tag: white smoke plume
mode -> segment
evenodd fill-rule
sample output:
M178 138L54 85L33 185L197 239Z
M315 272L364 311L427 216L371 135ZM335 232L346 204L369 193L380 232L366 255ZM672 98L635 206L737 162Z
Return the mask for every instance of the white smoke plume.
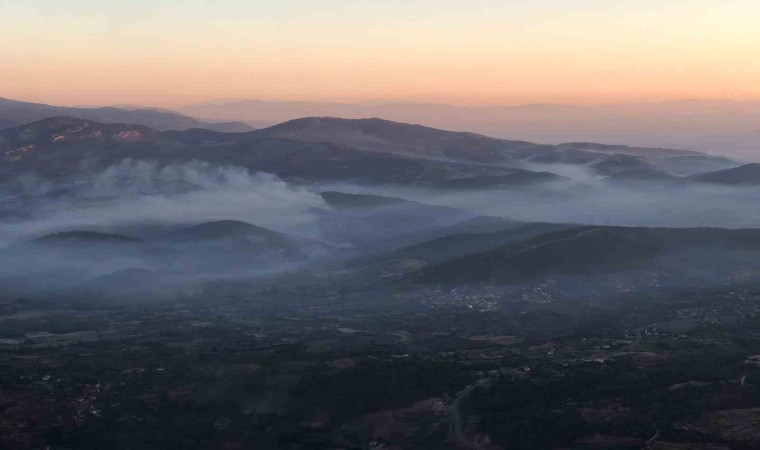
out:
M142 224L186 224L225 219L241 220L260 226L286 232L298 228L311 219L311 209L325 206L322 198L314 192L287 184L276 176L264 173L251 173L245 168L230 166L219 166L197 161L165 166L148 161L126 160L93 176L54 186L26 177L15 182L15 197L22 196L28 199L21 206L25 214L22 218L7 220L0 228L3 244L58 231L76 229L104 229ZM13 196L5 195L5 201L9 200Z

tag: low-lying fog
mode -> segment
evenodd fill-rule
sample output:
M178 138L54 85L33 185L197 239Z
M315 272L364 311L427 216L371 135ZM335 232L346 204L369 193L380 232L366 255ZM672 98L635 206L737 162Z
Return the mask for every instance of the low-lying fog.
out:
M663 227L697 227L752 228L760 227L760 210L755 206L760 193L759 187L741 187L691 183L631 182L608 182L582 167L571 165L552 164L527 167L532 170L552 172L563 176L571 181L537 187L471 191L432 191L424 189L395 187L372 187L336 184L328 188L348 192L394 196L426 203L464 209L482 215L501 216L516 220L531 222L554 222L607 225Z
M204 276L246 276L287 268L340 253L352 245L360 247L374 239L374 249L388 237L440 225L448 225L479 215L498 216L522 221L643 226L760 228L760 211L755 207L760 189L690 184L615 183L596 178L577 166L535 167L562 174L569 181L540 187L471 191L433 191L429 189L385 186L377 187L340 184L320 185L296 185L287 183L272 174L250 173L242 167L223 167L197 162L160 167L152 162L127 160L92 176L53 185L30 176L5 183L0 203L4 219L0 227L1 253L0 276L22 278L22 284L43 285L37 273L53 270L57 276L44 278L52 286L75 285L120 271L133 270L115 281L132 288L135 283L147 283L148 272ZM413 212L416 206L382 206L369 215L333 210L318 193L326 190L382 195L460 209L468 213L433 208L420 215ZM118 236L58 236L43 242L27 241L67 230L118 234ZM213 221L242 221L264 229L248 228L239 222L223 222L207 228L183 230L188 227ZM209 232L212 239L199 243Z
M157 227L160 232L165 231L161 225L191 224L224 219L239 220L280 231L289 232L312 220L312 208L324 207L324 202L316 191L287 184L274 175L262 173L251 173L245 168L226 166L215 166L202 162L193 162L160 167L151 162L127 160L98 174L61 185L54 185L29 177L9 183L0 199L0 206L9 217L0 226L0 239L5 244L24 238L35 237L57 231L76 229L112 231L122 230L126 233L138 233L138 238Z
M196 162L160 167L151 162L127 160L98 174L61 185L53 185L30 176L6 183L0 192L0 205L6 218L0 226L0 243L6 245L19 240L71 229L98 231L128 230L135 224L133 232L141 235L152 229L144 225L190 224L227 219L240 220L277 231L319 238L319 232L309 228L317 218L314 210L329 208L318 192L328 190L399 197L424 203L459 208L477 215L501 216L522 221L563 222L618 225L691 227L702 226L736 228L760 227L760 210L756 206L759 188L695 184L678 185L641 182L634 183L608 182L577 166L565 165L544 165L531 168L560 174L572 181L537 187L473 191L445 191L393 186L362 186L337 183L312 186L288 184L272 174L252 173L243 168Z

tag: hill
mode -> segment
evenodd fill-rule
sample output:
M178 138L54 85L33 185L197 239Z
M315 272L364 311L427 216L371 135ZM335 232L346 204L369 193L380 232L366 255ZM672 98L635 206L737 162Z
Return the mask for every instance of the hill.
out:
M257 131L255 134L302 141L339 144L368 151L392 153L408 156L527 168L526 164L565 164L589 166L600 175L630 179L648 179L669 177L673 175L686 175L731 167L739 164L730 160L692 151L584 143L568 143L557 145L544 145L515 140L499 139L473 133L446 131L424 126L390 121L377 118L363 119L346 119L330 117L308 117L290 121Z
M615 147L584 143L550 146L491 138L470 133L453 132L377 119L354 120L327 118L310 118L295 120L266 129L243 133L224 133L201 129L160 131L144 126L128 124L110 124L67 117L57 117L0 131L0 176L33 171L43 176L64 177L80 171L84 160L91 169L102 168L125 159L148 159L161 163L197 160L218 164L242 166L254 171L271 172L293 182L339 181L366 184L408 185L456 190L524 187L567 179L551 172L559 165L572 166L610 180L682 181L687 179L675 175L697 170L725 168L728 163L721 159L684 151L637 151L629 147L627 153L613 153ZM720 171L710 176L693 176L690 180L714 182L739 174L741 179L750 179L753 165L735 172Z
M459 209L422 203L399 198L362 194L353 194L335 191L327 191L320 194L325 200L330 209L313 211L318 219L317 227L326 239L340 246L359 247L372 247L379 246L385 248L392 245L392 239L412 233L423 233L439 226L448 226L460 221L473 218L475 214Z
M125 235L75 230L46 235L35 239L17 243L0 250L0 287L21 292L36 292L46 289L54 289L72 286L85 281L94 274L101 274L106 271L122 269L125 264L135 264L144 257L145 242Z
M117 293L122 295L137 296L141 298L155 290L158 290L160 283L155 273L147 269L135 268L129 268L96 277L76 287L77 292L91 294L112 294Z
M66 232L61 232L48 235L35 239L29 242L42 245L69 244L73 244L77 245L84 244L105 244L138 243L142 241L132 237L119 234L103 233L87 231L68 231Z
M751 163L738 167L702 174L691 177L691 180L698 182L707 183L727 185L734 185L755 186L760 185L760 163Z
M384 152L419 157L449 159L483 163L514 163L507 150L537 149L539 145L525 142L494 139L472 133L452 132L417 125L394 122L377 118L365 119L346 119L327 117L309 117L290 121L261 130L256 134L308 142L328 142L370 151Z
M407 102L360 104L294 101L222 100L182 107L181 111L196 117L209 117L226 120L243 120L264 126L308 116L326 116L350 118L380 117L398 122L415 123L446 130L465 130L490 136L551 144L566 143L580 149L594 146L596 151L635 155L648 158L667 154L670 161L678 163L671 168L680 176L732 167L731 159L714 157L703 166L697 159L706 156L701 152L693 159L685 155L682 160L677 154L688 152L680 149L691 149L712 154L741 155L746 159L757 158L757 118L760 113L760 101L682 100L590 105L556 104L490 105L478 106ZM729 164L719 168L721 159Z
M260 171L273 173L293 182L344 181L368 184L401 184L445 188L453 185L485 187L530 185L563 179L555 174L505 167L492 167L469 163L423 159L387 153L370 152L330 143L310 143L262 136L257 133L221 133L199 130L161 132L144 126L121 124L108 124L71 118L53 118L34 123L0 131L0 175L10 176L28 172L51 178L83 174L85 167L92 172L126 159L145 159L165 164L195 160L218 164L246 167L253 172Z
M376 195L362 194L353 194L336 191L325 191L320 193L320 195L330 207L338 209L358 209L379 207L409 203L409 201L403 199Z
M220 220L196 225L171 232L155 242L155 257L164 266L172 267L184 273L249 273L265 270L271 270L283 265L301 264L326 253L327 247L321 243L297 238L245 222L232 220Z
M261 227L246 222L233 220L219 220L196 225L171 232L164 236L164 240L179 242L193 242L242 238L254 242L266 243L267 245L278 244L288 244L296 241L283 234Z
M568 228L574 226L566 224L535 223L513 227L504 231L480 233L473 232L453 234L400 249L384 256L384 258L401 259L419 259L431 263L435 263L487 251L494 248L523 241L543 234Z
M433 224L419 230L398 235L389 240L385 244L384 253L401 249L458 234L476 234L497 233L526 225L526 223L500 217L492 216L476 216L466 218L449 223L443 224Z
M123 235L86 231L70 231L52 234L13 245L0 251L0 287L20 289L24 292L35 292L42 287L53 289L73 287L79 285L84 289L109 286L122 290L130 284L129 280L146 279L154 289L165 283L173 284L185 280L234 276L250 276L299 265L327 255L329 248L322 243L297 238L244 222L229 220L220 220L178 229L159 238L145 241Z
M55 106L0 98L0 129L27 124L49 118L62 116L97 121L105 123L127 123L147 126L159 130L183 130L195 128L203 128L223 132L241 132L254 130L253 128L241 122L226 122L214 123L204 122L182 114L167 110L123 108L111 107L83 108Z
M685 229L634 228L618 227L598 227L590 226L552 232L520 242L433 266L411 275L408 281L412 283L429 284L445 283L460 284L485 282L512 284L559 275L585 275L618 273L640 269L677 276L699 275L705 277L745 269L747 264L758 267L757 252L760 248L760 230L734 230L699 228Z
M591 169L596 173L603 176L617 179L659 181L674 181L679 179L666 171L657 168L654 164L630 155L617 154L612 155L608 158L591 165Z

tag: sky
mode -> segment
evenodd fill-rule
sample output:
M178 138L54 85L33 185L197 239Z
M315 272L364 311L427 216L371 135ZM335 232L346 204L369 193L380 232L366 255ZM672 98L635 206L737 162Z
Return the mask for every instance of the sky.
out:
M0 97L67 105L131 104L173 106L218 99L258 98L263 99L358 102L379 101L427 101L458 104L595 103L701 98L760 99L760 2L756 0L247 0L141 0L119 1L83 0L0 0L2 57L0 61Z

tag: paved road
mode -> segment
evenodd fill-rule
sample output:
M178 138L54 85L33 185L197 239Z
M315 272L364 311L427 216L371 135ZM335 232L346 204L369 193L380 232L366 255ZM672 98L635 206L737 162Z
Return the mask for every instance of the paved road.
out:
M450 410L450 414L453 431L458 441L469 448L478 450L479 446L476 444L468 441L463 431L463 423L461 409L461 402L476 388L488 385L492 380L490 377L476 381L475 383L469 385L464 389L458 393L451 405Z

